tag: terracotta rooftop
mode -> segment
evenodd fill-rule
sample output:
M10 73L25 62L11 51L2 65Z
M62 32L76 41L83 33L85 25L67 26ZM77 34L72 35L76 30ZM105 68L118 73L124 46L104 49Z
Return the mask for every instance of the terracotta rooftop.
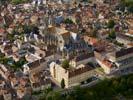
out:
M111 68L113 64L109 61L106 59L105 58L102 62L104 65L110 68Z
M4 33L6 31L2 28L0 28L0 33Z
M98 41L98 39L92 37L86 36L84 36L84 40L92 45L97 43Z
M126 44L133 47L133 43L130 43Z
M129 30L128 34L129 34L133 35L133 29Z

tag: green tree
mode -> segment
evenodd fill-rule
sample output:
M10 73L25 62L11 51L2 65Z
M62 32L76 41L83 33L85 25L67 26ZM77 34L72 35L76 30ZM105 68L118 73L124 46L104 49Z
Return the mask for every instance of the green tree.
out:
M121 2L120 0L121 4L125 5L126 6L133 6L133 0L121 0Z
M71 19L67 18L68 19L65 19L64 23L69 24L73 24L74 23Z
M133 76L131 76L127 78L127 84L128 88L129 88L133 89Z
M125 7L123 8L127 7L129 12L132 12L133 14L133 0L121 0L120 2L120 6Z
M42 95L41 95L39 100L46 100L47 97L47 99L52 97L50 96L52 95L48 95L53 93L53 89L50 87L47 88L40 92L42 92Z
M74 97L73 97L69 95L67 95L66 98L66 100L75 100Z
M50 87L49 87L43 91L46 95L47 94L51 92L52 91L54 90Z
M14 35L12 34L7 34L7 39L13 42L15 39Z
M82 89L80 86L76 86L74 90L75 90L75 99L78 100L87 100L86 95L85 97L86 89Z
M5 5L6 3L10 1L11 0L0 0L0 5Z
M65 82L64 77L61 81L61 88L63 88L64 90L65 86Z
M111 30L110 34L109 32L109 36L111 39L115 39L116 38L116 34L114 30Z
M27 61L25 57L22 57L22 59L21 57L19 61L15 63L16 66L21 67L25 64L27 63Z
M28 62L26 61L25 57L21 57L23 58L20 58L20 60L16 62L12 60L8 59L8 61L12 61L13 63L9 66L16 71L20 69L21 69L22 66Z
M29 1L30 0L12 0L11 2L16 5L17 4L25 3Z
M111 86L115 89L116 92L120 91L118 90L119 88L119 83L115 78L112 82Z
M108 28L112 28L110 29L114 28L115 23L114 20L109 20L108 25L107 24Z
M23 25L22 28L23 26L24 33L29 33L33 31L33 27L35 26L32 25Z
M60 94L61 93L55 92L50 92L45 98L47 99L41 99L44 100L63 100Z
M127 89L127 80L124 78L122 78L119 84L119 89L122 91L126 91Z
M66 69L69 68L69 61L68 60L64 60L62 63L62 67Z

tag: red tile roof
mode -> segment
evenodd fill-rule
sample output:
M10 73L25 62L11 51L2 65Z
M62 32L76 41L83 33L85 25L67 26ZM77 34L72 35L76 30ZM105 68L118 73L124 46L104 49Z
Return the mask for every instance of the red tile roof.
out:
M97 39L92 37L84 36L84 40L92 45L96 44L98 41Z
M133 29L129 30L128 34L129 34L133 35Z
M104 65L110 68L112 68L112 66L113 64L109 61L106 59L105 58L102 62Z
M0 28L0 33L4 33L6 31L2 28Z

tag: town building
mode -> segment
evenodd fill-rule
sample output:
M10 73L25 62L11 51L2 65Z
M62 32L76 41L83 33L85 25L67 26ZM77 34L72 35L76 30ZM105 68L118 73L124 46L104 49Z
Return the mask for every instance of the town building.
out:
M62 67L61 62L60 63L54 62L53 61L50 65L50 72L52 77L56 82L57 80L58 85L60 86L62 80L64 79L66 88L72 87L78 85L82 84L81 83L81 82L86 81L86 80L94 75L94 69L96 69L91 66L82 64L75 66L74 66L70 64L71 68L66 69Z

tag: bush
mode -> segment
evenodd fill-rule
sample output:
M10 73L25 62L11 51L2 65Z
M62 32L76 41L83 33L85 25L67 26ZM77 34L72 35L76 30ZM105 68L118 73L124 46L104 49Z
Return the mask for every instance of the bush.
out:
M63 88L65 88L65 80L63 78L61 81L61 88L65 89Z
M121 3L121 6L129 8L128 9L128 11L133 13L133 0L121 0L120 5Z
M64 22L64 23L69 24L73 24L74 23L71 19L67 18Z
M114 30L112 30L109 34L109 38L114 39L116 38L116 34Z
M108 24L108 28L114 28L115 23L114 20L109 20Z
M114 44L119 45L117 46L123 47L124 45L124 44L117 41L115 41Z
M28 2L30 0L13 0L11 1L13 5L14 3L15 5Z
M68 60L64 60L62 63L62 67L66 69L69 68L69 61Z

